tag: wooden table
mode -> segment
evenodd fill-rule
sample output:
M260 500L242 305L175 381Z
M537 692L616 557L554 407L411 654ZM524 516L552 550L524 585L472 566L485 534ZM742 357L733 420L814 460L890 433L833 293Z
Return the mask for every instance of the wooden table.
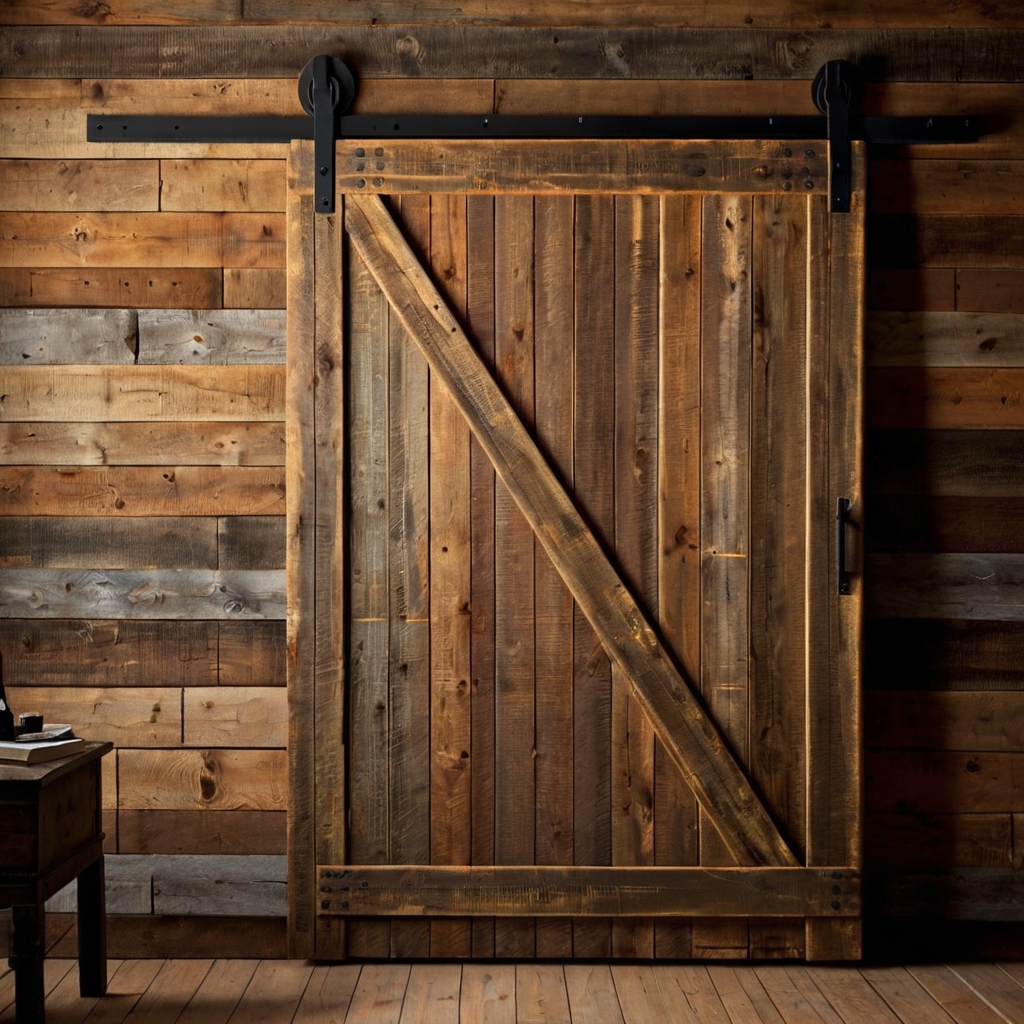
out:
M94 742L78 753L46 763L30 766L0 761L0 831L5 836L0 844L0 909L12 907L14 930L11 965L15 971L16 1024L42 1024L45 1020L43 970L45 950L45 901L77 877L78 881L78 947L81 996L102 996L107 989L106 934L100 758L112 749L112 744Z

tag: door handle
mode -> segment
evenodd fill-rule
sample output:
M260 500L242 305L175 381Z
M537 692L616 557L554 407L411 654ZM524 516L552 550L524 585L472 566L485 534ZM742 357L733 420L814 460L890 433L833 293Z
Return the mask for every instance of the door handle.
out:
M850 574L847 568L847 536L848 514L852 504L850 499L840 496L837 500L836 519L836 548L837 576L837 594L842 595L850 595Z

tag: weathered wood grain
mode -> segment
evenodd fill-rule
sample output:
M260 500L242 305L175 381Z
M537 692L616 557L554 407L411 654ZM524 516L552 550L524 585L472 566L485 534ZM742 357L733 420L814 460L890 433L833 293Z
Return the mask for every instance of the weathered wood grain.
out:
M285 210L286 168L281 160L161 160L160 165L160 209L166 211L227 211L280 212Z
M876 429L981 429L985 430L1018 429L1024 426L1024 369L1017 367L875 367L868 372L867 426Z
M262 307L285 309L287 304L286 295L286 272L279 269L253 268L223 268L223 308L228 309L250 309Z
M1014 862L1012 815L1008 814L957 813L945 815L882 814L869 816L866 821L865 836L865 862L869 869L931 870L952 869L958 866L997 867L1012 867Z
M865 792L866 808L869 813L898 814L956 814L969 807L972 813L1001 813L1020 812L1024 803L1024 753L923 752L919 751L870 751L865 755L866 779Z
M101 565L106 568L135 569L155 568L214 569L218 567L216 521L205 518L154 517L117 519L105 516L26 516L7 518L0 533L0 568L88 568ZM238 566L224 568L274 568L278 566Z
M866 571L871 582L867 598L868 615L878 618L928 618L1018 620L1024 619L1024 557L1017 554L987 554L955 553L933 554L902 553L898 554L876 554L869 557Z
M157 211L160 207L160 177L157 162L152 160L16 160L0 159L0 209L7 211Z
M285 265L285 235L283 215L276 213L130 213L110 212L47 213L8 213L0 224L0 267L117 267L141 263L157 267L281 267Z
M868 271L866 302L869 309L886 310L951 311L957 308L956 271L948 268L916 269L877 269Z
M959 867L946 871L927 873L885 874L881 878L870 905L884 908L891 917L922 917L934 919L981 921L1018 921L1020 916L1020 902L1018 886L1018 872L1012 869ZM1009 998L1002 1004L1009 1010L1017 1010L1021 986L1003 974L1004 994ZM956 971L971 972L978 967L957 966ZM971 996L978 991L975 983L971 987ZM994 1020L1006 1020L1001 1012Z
M223 271L219 268L89 268L85 269L16 267L6 269L0 277L0 306L38 307L67 306L122 307L128 305L136 307L217 308L222 304L222 273L253 274L260 271ZM253 301L242 304L253 308L259 303ZM259 304L270 303L269 298L260 300Z
M218 569L284 569L286 560L286 525L278 516L228 516L219 518L217 527Z
M1012 314L958 312L874 312L868 316L866 323L866 353L869 366L987 366L1018 367L1024 363L1024 316Z
M285 623L278 621L221 621L218 625L218 673L217 682L221 685L263 686L268 685L284 686L286 681L286 648Z
M160 855L145 859L151 860L153 913L158 915L193 914L199 913L229 916L284 916L286 909L285 878L286 869L284 856L262 855L210 855L199 857L184 855Z
M882 691L869 694L866 703L866 744L871 748L894 750L959 750L994 752L1024 752L1024 717L1021 712L1019 695L1012 692L932 692L913 690L909 691Z
M860 897L860 873L844 868L776 867L772 868L638 867L424 867L356 865L320 867L319 884L330 913L357 915L366 911L414 916L480 914L516 917L528 912L549 916L688 916L696 913L717 916L784 916L800 913L825 917L848 915Z
M184 466L221 465L282 466L285 461L285 441L283 425L279 422L128 422L109 423L0 422L0 465L47 466Z
M350 1005L361 971L361 966L355 964L345 965L332 964L315 966L293 1021L297 1024L310 1024L332 1014L339 1014L343 1020Z
M985 311L1009 313L1024 313L1024 270L988 269L980 270L964 268L956 270L956 287L957 309L968 311Z
M131 619L202 618L219 619L242 618L283 618L285 613L283 572L275 571L132 570L86 571L51 569L6 569L0 582L0 618L120 618Z
M183 743L188 746L241 747L246 748L285 747L287 742L287 702L284 687L240 687L190 687L184 691L182 710L183 720Z
M12 366L39 364L134 364L137 336L137 312L125 309L96 310L88 309L30 309L0 309L0 363Z
M208 367L161 367L23 366L5 372L5 394L0 405L0 418L5 421L52 422L162 420L255 420L259 421L282 420L284 411L284 369L276 366Z
M287 789L286 778L287 754L281 750L124 750L118 750L118 809L229 810L280 811L285 809Z
M870 267L948 267L1024 269L1024 216L1006 216L938 214L892 215L874 214L869 218L867 259Z
M6 27L0 35L3 76L25 78L126 77L297 77L310 53L328 51L343 37L346 57L366 77L706 78L807 79L826 59L876 58L867 64L871 78L883 67L887 79L906 81L1020 81L1020 29L1004 29L985 46L971 46L979 31L968 29L850 29L838 35L827 29L762 29L622 28L614 31L615 46L599 45L600 33L591 28L564 28L555 35L549 29L481 26L397 27L364 24L346 28L343 34L331 26L136 27L104 26Z
M608 453L614 451L614 378L606 368L614 365L615 283L614 199L607 196L580 196L575 201L573 407L573 494L575 502L607 551L614 546L614 464ZM611 865L611 788L612 686L610 658L578 602L573 608L573 812L574 864ZM611 951L611 921L573 921L573 956L578 957L608 957Z
M118 852L124 854L190 854L197 855L220 854L284 854L286 843L286 814L282 811L254 811L136 810L122 809L117 814Z
M497 140L485 148L472 139L387 141L371 138L342 140L337 146L337 171L340 190L355 193L466 193L539 195L550 194L716 192L726 187L745 192L777 191L785 180L803 181L802 191L824 194L827 186L827 162L823 153L802 160L786 157L800 143L667 140ZM367 176L365 151L375 152L374 177Z
M673 755L706 806L713 806L717 816L738 798L740 805L725 813L721 828L738 852L755 860L792 861L792 855L774 828L766 826L764 812L732 760L719 747L712 758L708 744L715 732L694 704L686 709L693 725L676 722L669 728L661 720L678 713L678 702L686 702L690 690L674 670L657 684L668 659L651 657L646 649L657 650L657 639L630 598L627 605L613 613L610 602L592 600L584 579L608 576L607 594L625 595L621 582L599 551L596 541L574 511L551 472L446 309L433 316L428 307L443 304L378 199L368 197L346 202L349 233L389 291L392 304L423 349L434 372L444 373L462 409L508 486L514 486L522 508L527 509L549 553L579 601L586 602L588 619L601 625L602 639L635 682L637 693L643 697L663 742L686 745L687 753L678 750ZM576 557L566 557L561 546L541 525L564 521L568 532L587 554L587 567L579 578ZM690 759L706 759L708 771L726 772L736 784L712 795L704 790L709 780L694 774L688 766ZM505 438L503 430L492 434L485 407L510 425L511 436ZM505 458L531 461L532 474L512 474ZM642 644L623 643L615 638L631 636L636 629L645 637ZM558 507L553 504L544 515L537 514L552 498ZM515 437L514 445L504 455L501 449ZM611 619L623 618L615 627Z
M67 24L71 25L94 24L102 25L119 24L171 24L213 22L237 20L242 16L242 0L204 0L200 3L191 2L183 3L178 0L156 3L151 0L125 0L95 8L83 7L67 0L31 0L10 0L4 11L4 24Z
M865 680L867 687L875 689L976 690L1024 690L1024 627L1021 623L983 620L919 619L892 618L870 620L865 633Z
M868 552L972 552L1005 553L1024 552L1024 511L1018 498L896 495L879 494L871 498L871 515L865 539Z
M77 734L89 740L113 742L120 747L161 747L178 746L181 742L181 699L179 690L172 688L132 688L126 687L94 688L71 685L59 690L51 687L9 686L8 691L12 704L19 712L42 711L46 720L71 724Z
M877 430L868 432L866 447L867 486L872 493L1000 498L1024 496L1024 482L1018 469L1024 461L1024 432L1017 430Z
M172 310L146 310L138 312L138 364L283 364L285 360L285 316L274 309L232 310L179 311Z
M213 685L217 680L218 646L216 621L121 621L41 619L0 619L0 643L6 685L65 687L70 685L90 687L192 686Z
M49 467L12 466L0 468L0 513L12 516L157 516L284 515L284 475L279 467Z
M969 159L959 160L907 160L877 159L869 162L869 176L874 186L869 192L869 210L873 213L898 214L944 214L955 213L960 215L1017 214L1024 212L1019 186L1024 166L1017 160L1001 161Z

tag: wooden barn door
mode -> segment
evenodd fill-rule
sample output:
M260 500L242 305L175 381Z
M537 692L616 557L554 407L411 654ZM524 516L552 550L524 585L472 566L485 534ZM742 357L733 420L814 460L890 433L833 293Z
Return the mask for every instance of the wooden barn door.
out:
M860 565L864 161L856 149L853 213L829 216L825 145L746 142L368 142L338 143L338 214L314 215L312 144L295 143L289 167L288 485L289 691L291 705L290 936L295 956L334 957L859 957L860 947ZM849 594L837 592L842 539L848 540ZM836 528L838 499L850 499L850 526Z

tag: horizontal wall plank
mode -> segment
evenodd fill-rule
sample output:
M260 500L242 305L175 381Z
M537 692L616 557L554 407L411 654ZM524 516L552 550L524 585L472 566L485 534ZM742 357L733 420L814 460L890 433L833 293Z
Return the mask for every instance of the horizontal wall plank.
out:
M136 311L127 309L65 309L29 308L25 309L0 309L0 364L16 366L38 364L134 364L138 324Z
M1024 704L1018 692L932 692L916 690L902 691L870 692L865 696L865 742L869 747L892 750L951 750L955 751L1024 752Z
M956 270L957 309L974 311L1024 314L1024 270L996 269L977 270L967 268Z
M973 813L1009 813L1024 810L1024 755L1005 753L980 753L867 751L865 755L866 777L865 795L867 812L871 813L924 815L961 813L967 808Z
M10 516L169 516L284 515L284 473L280 467L70 467L0 466L0 514Z
M285 208L286 162L278 160L162 160L160 166L160 209L166 211L268 211L283 212Z
M998 867L1013 867L1013 839L1012 818L1011 814L983 814L965 813L945 815L869 815L865 823L865 862L869 869L948 869L960 866Z
M613 0L605 4L572 3L560 9L560 24L618 27L638 24L702 28L710 25L748 29L752 23L760 27L842 28L916 25L920 27L1012 27L1024 24L1024 19L1012 5L993 5L976 0L956 4L955 8L923 8L913 0L896 0L884 5L855 5L822 13L821 4L802 0L753 8L744 0L720 0L712 7L657 0L635 3ZM522 0L506 11L485 0L465 0L457 6L442 3L394 2L384 6L364 0L353 0L341 6L325 5L317 0L247 0L243 14L247 21L282 23L383 24L550 25L554 12L549 0ZM180 0L117 0L96 11L75 0L9 0L4 16L6 24L97 25L131 24L155 25L234 21L243 18L241 0L207 0L185 3Z
M189 688L184 694L184 744L192 746L237 747L285 747L287 743L287 693L282 687L208 687Z
M1024 216L968 216L932 214L928 215L870 215L867 224L867 262L870 267L961 267L1024 269Z
M284 686L286 681L286 650L285 623L280 621L253 621L221 621L219 636L219 684L223 686Z
M130 688L126 687L92 688L70 686L65 688L8 686L12 709L20 713L36 711L42 712L47 721L71 724L77 734L89 740L113 742L120 747L176 747L180 745L182 724L181 691L175 688Z
M1019 367L1024 365L1024 315L968 312L875 312L868 314L865 333L867 362L874 366L988 366Z
M75 268L36 268L18 267L6 269L0 276L0 306L60 306L192 308L218 308L222 302L222 270L218 268L93 268L82 270Z
M873 896L867 908L868 913L882 913L890 917L913 917L926 920L1001 921L1019 922L1024 916L1024 891L1021 886L1020 873L1011 869L958 867L940 872L895 874L880 873L873 886ZM1007 983L1016 991L1017 987L1009 978Z
M216 856L169 856L146 858L152 860L153 910L154 914L210 914L228 916L285 916L287 911L286 888L286 857L265 855L247 856L222 855Z
M283 466L285 459L284 424L278 421L258 422L150 422L111 423L0 422L0 465L68 466L77 465L114 466L145 466L221 465Z
M158 267L285 267L284 215L275 213L79 213L9 213L0 222L0 267L51 266L117 267L135 262Z
M287 753L282 750L127 750L118 751L118 809L223 810L285 810L287 793Z
M865 451L867 487L870 493L947 495L985 497L1024 497L1024 475L1019 471L1024 462L1024 430L874 430L868 432Z
M798 143L750 141L735 142L674 140L495 140L482 148L478 140L405 140L400 144L378 139L344 139L337 147L337 183L342 192L422 193L543 194L570 191L581 193L643 193L735 191L740 192L778 192L784 181L799 181L802 193L823 194L827 189L827 157L823 150L813 157L786 157ZM366 151L374 151L373 175L366 171Z
M1024 507L1019 498L899 495L877 494L870 498L870 516L867 527L867 550L875 552L965 552L1024 553Z
M866 570L866 609L868 616L888 618L937 618L1018 621L1024 619L1024 556L1017 554L910 554L876 554L868 556Z
M143 364L284 364L285 317L282 311L271 309L197 310L143 310L138 313L138 363Z
M15 160L0 159L0 211L157 211L160 207L160 177L157 161L121 160Z
M9 27L0 32L0 75L25 78L126 77L297 77L311 53L332 52L343 38L346 57L364 77L708 78L807 79L828 59L864 60L870 77L883 73L892 81L1020 81L1024 74L1019 62L1024 32L1015 28L985 35L970 29L850 29L840 33L824 30L695 29L674 27L618 28L611 46L595 28L498 28L479 26L386 26L365 24L348 26L340 37L337 27L252 26L216 28L134 27Z
M84 687L205 686L217 683L218 623L214 621L123 621L40 619L22 620L0 618L0 641L5 681L12 686ZM105 787L103 795L116 794L116 788ZM104 765L113 764L113 757L104 760Z
M916 619L869 619L865 629L865 685L867 689L982 690L1024 690L1024 622L1006 622L979 620Z
M284 572L280 571L248 571L160 570L142 571L124 570L94 571L39 569L11 569L0 575L0 618L137 618L160 619L285 618Z
M873 269L866 273L866 302L868 309L878 310L951 311L957 308L956 271L951 268L914 268L910 269Z
M278 516L232 516L220 518L218 525L218 548L219 556L218 569L285 569L285 543L286 539L285 524Z
M125 569L163 568L218 568L217 520L213 518L154 517L113 519L106 516L26 516L6 518L0 533L0 568L86 568L97 567ZM275 568L279 566L246 566L234 568Z
M1019 429L1024 427L1024 368L926 367L875 367L867 371L867 426L874 429Z
M286 296L286 271L279 269L249 268L226 268L224 272L223 291L223 307L246 309L264 307L279 309L285 309L287 305Z
M284 854L286 850L286 811L210 811L134 810L122 809L118 814L118 851L124 854Z
M357 865L342 867L318 866L322 912L341 915L392 914L407 916L592 916L623 915L660 916L840 916L850 913L860 900L859 873L848 868L753 867L737 868L607 867L484 867Z
M83 366L21 366L4 372L5 395L0 403L0 421L52 422L160 420L267 421L284 419L284 366L228 366L218 367L160 366L102 367Z
M971 159L955 160L906 160L875 159L869 163L869 178L874 187L869 190L869 210L874 213L899 214L956 214L961 215L1024 214L1024 197L1021 193L1021 184L1024 179L1024 164L1020 161L1000 161Z

